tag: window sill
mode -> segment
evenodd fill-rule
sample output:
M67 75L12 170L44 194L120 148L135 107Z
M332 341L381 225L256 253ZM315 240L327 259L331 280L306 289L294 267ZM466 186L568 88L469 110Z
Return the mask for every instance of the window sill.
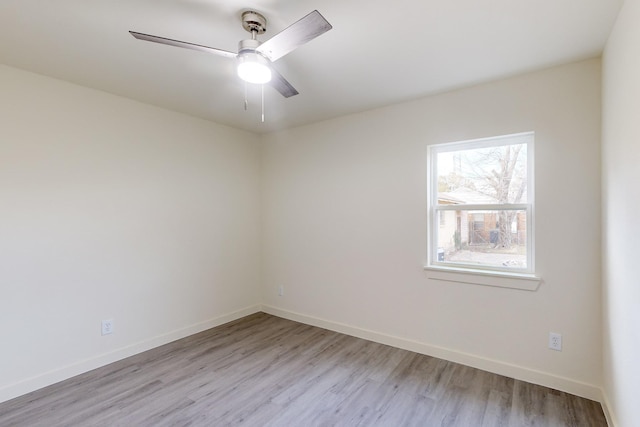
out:
M542 279L532 274L490 272L478 270L462 270L453 268L425 266L424 268L427 273L427 278L442 281L453 282L514 289L529 291L536 291L541 283Z

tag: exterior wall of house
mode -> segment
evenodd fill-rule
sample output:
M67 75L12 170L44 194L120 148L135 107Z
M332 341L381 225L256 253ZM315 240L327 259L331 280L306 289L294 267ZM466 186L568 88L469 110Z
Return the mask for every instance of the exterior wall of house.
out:
M455 249L454 235L457 229L457 217L459 216L459 212L455 211L444 211L440 213L444 218L444 222L442 221L439 222L438 235L438 247L442 248L446 251L450 251Z

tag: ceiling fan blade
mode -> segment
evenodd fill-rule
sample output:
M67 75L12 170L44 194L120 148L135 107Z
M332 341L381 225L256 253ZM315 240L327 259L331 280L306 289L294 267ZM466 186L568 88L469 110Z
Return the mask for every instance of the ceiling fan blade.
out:
M297 95L299 92L279 73L271 66L272 76L271 80L269 83L272 87L276 89L280 94L286 98Z
M219 49L196 44L152 35L131 31L129 31L131 35L137 39L147 41L178 47L191 49L214 54L231 58L234 58L238 55L235 53Z
M267 57L270 61L275 61L300 46L310 41L333 28L330 23L316 10L315 10L260 45L256 50Z

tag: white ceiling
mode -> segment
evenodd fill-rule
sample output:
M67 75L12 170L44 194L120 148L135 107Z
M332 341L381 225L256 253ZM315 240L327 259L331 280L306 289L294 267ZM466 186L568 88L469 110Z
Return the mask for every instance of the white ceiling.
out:
M109 0L1 0L0 5L0 63L20 68L258 133L296 126L533 70L599 55L623 0L373 0L365 1L329 0ZM240 11L254 9L264 14L268 21L267 32L258 38L264 41L316 8L333 25L333 29L274 63L274 67L298 89L299 95L286 99L269 87L265 87L266 123L260 122L260 93L258 88L249 88L249 111L243 109L244 86L235 75L233 60L200 52L136 40L127 31L133 30L237 52L237 42L250 36L241 26Z

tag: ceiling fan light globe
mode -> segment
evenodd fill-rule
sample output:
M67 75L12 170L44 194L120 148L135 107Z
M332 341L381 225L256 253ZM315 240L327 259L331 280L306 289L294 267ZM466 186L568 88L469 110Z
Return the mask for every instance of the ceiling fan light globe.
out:
M266 59L255 53L246 53L238 55L237 66L237 73L240 78L248 83L259 84L263 84L267 83L271 80L272 76L271 70Z
M261 84L268 83L271 79L271 70L267 67L261 64L256 63L246 62L238 65L237 71L240 78L245 81L249 83L257 84Z

